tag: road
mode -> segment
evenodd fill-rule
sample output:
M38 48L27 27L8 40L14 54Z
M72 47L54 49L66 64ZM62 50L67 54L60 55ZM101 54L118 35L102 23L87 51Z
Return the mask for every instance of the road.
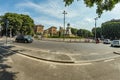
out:
M101 44L103 43L98 44L92 43L74 43L60 42L56 42L46 41L42 41L34 40L34 42L30 44L18 43L13 43L16 45L22 46L30 48L35 48L44 50L48 50L52 52L58 52L62 53L66 54L64 53L77 54L85 55L88 54L94 54L101 53L99 54L106 53L110 53L115 51L119 51L120 48L114 48L109 45Z
M120 80L120 61L119 56L114 58L113 56L113 58L97 61L92 61L80 63L59 63L41 60L29 57L18 53L14 53L14 54L9 55L6 57L4 57L0 58L1 63L0 68L1 66L0 73L0 80L40 80ZM109 46L111 45L85 43L70 43L60 42L42 41L35 41L31 44L15 43L13 44L16 45L33 49L37 49L50 50L50 52L61 52L67 54L74 54L74 55L78 54L82 56L93 55L98 55L97 59L100 55L104 56L104 54L111 55L112 57L113 53L113 51L119 51L120 48L114 48ZM0 54L5 54L10 52L5 50L1 48L0 49ZM90 58L92 59L97 57L95 56L94 56ZM115 55L119 55L120 54L113 54ZM75 59L79 59L79 56L78 58ZM3 66L5 67L2 67Z
M0 80L119 80L120 78L120 59L118 58L107 60L96 62L85 63L77 64L73 64L57 63L46 61L36 59L32 58L16 53L11 55L10 55L7 57L5 57L3 63L2 61L0 67L4 66L4 68L1 68L0 71ZM1 48L0 50L2 51ZM5 70L2 70L3 69Z

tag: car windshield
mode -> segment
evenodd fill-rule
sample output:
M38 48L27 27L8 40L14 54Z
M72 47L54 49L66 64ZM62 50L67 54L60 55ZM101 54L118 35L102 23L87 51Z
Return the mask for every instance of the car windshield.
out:
M25 35L27 36L24 36L24 38L28 38L31 39L33 38L29 35Z
M120 42L118 41L113 41L114 44L118 44Z

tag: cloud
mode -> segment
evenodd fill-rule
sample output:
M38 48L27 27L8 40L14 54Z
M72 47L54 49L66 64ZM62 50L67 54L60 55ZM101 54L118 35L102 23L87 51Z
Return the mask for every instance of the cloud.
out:
M76 10L72 9L68 7L65 7L64 4L60 4L64 2L56 0L47 0L49 1L45 3L36 3L28 1L25 3L20 3L15 6L22 7L26 8L26 7L36 11L37 12L41 14L42 14L42 13L56 18L61 19L63 18L63 14L62 16L63 10L65 10L69 13L66 15L66 17L71 18L77 17L79 14L77 13L80 13ZM45 4L47 3L47 5Z
M68 14L66 16L66 23L68 22L72 25L70 26L75 26L77 28L81 28L90 29L88 30L92 29L93 26L94 28L94 18L97 16L96 11L96 6L91 8L87 8L83 1L83 0L77 2L76 0L72 5L71 5L67 7L64 7L64 4L62 0L46 0L42 2L41 1L37 2L35 2L31 0L27 0L27 1L23 3L24 2L16 4L17 7L21 9L22 8L23 10L24 8L23 12L22 9L21 12L31 15L34 19L36 24L42 24L48 26L62 26L63 24L63 10L65 10ZM114 9L110 12L106 12L102 15L100 19L97 20L97 25L100 26L102 22L104 22L113 18L118 18L118 16L120 12L120 4L117 4ZM31 10L33 12L30 12ZM29 9L30 11L28 11Z
M115 8L111 11L112 14L117 15L120 13L120 3L116 5L115 4Z
M65 8L63 7L56 6L59 4L56 2L51 1L44 3L38 3L30 2L29 0L29 2L17 4L18 7L22 7L29 8L41 14L45 14L50 16L58 18L62 18L62 8Z
M35 24L42 24L43 25L44 23L45 27L56 26L57 27L62 26L62 22L61 21L57 21L53 19L50 19L46 17L34 17L33 19L36 21Z
M92 18L85 18L84 21L90 23L94 22L94 19Z

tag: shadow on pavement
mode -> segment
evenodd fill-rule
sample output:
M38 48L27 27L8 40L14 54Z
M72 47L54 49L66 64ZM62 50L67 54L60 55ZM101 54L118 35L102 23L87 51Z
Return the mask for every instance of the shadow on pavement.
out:
M0 46L0 80L15 80L16 77L16 74L18 74L19 72L10 71L8 69L11 69L12 67L8 64L7 63L3 63L8 60L7 59L4 59L16 53L12 53L12 52L2 49L2 48L8 49L9 50L11 48L15 46L8 46L6 47L5 46L3 47L3 46ZM1 47L2 47L2 48Z

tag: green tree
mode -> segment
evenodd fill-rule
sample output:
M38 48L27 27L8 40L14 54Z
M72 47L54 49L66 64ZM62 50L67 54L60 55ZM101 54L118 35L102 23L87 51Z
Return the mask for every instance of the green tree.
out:
M120 0L84 0L84 4L85 3L87 7L93 7L95 3L97 6L96 12L100 17L103 12L104 11L112 10L115 6L116 4L120 2ZM67 6L71 4L73 4L71 3L75 1L73 0L62 0L65 2L65 6ZM81 0L76 0L79 1Z
M119 39L120 37L120 20L110 20L112 21L108 21L104 23L102 23L102 28L101 26L102 30L102 31L104 38L117 39Z
M17 34L19 33L24 34L28 34L33 35L34 32L33 31L34 27L33 29L34 25L34 22L32 18L29 17L31 16L21 14L13 13L7 13L2 16L1 17L1 21L0 21L3 27L3 31L5 34L6 25L5 21L6 22L7 19L9 21L8 32L8 34L11 28L12 30L12 34L16 35Z
M78 29L74 28L71 27L71 33L75 35L77 34Z
M101 38L102 34L102 31L100 27L97 27L96 30L96 38ZM94 35L95 38L95 27L94 29L93 27L92 32Z
M28 34L33 35L34 33L33 26L34 28L34 22L32 18L31 18L27 15L25 15L21 14L21 18L23 22L22 23L22 27L20 28L20 32L24 34Z
M92 37L92 33L88 30L84 29L80 29L77 31L77 35L85 38Z

